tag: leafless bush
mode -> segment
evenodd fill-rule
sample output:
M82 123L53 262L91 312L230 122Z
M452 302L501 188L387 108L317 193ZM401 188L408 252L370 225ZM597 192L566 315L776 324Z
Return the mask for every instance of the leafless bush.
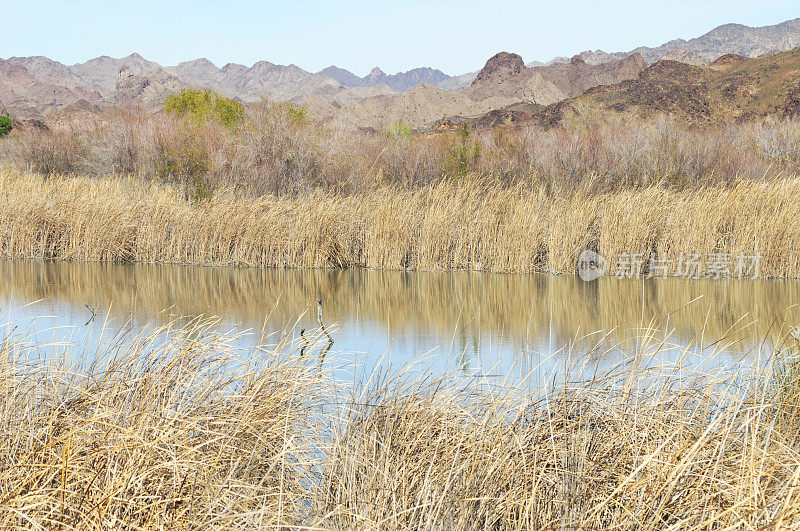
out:
M45 174L136 175L143 178L176 181L190 188L198 183L209 189L227 185L250 195L292 195L318 188L349 193L385 184L413 188L468 174L499 183L541 182L572 188L579 185L600 191L657 184L680 188L725 184L737 180L796 174L800 168L800 122L769 119L754 123L692 128L667 115L648 120L587 120L550 129L536 127L439 133L416 133L407 138L355 130L336 122L327 124L316 122L288 104L261 104L254 107L246 123L235 132L214 124L196 125L162 113L152 115L111 111L88 123L73 124L50 131L23 130L0 144L0 158L23 169Z

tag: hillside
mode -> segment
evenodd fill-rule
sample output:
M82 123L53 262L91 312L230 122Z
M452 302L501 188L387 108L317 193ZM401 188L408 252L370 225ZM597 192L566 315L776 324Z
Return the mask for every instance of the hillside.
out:
M227 96L250 102L258 101L263 97L275 100L289 100L301 103L314 96L326 101L343 104L380 94L392 94L396 92L385 85L378 84L367 87L347 87L326 74L312 74L294 65L283 66L264 61L256 63L251 67L230 63L219 69L207 59L196 59L166 69L186 83L215 90Z
M96 101L100 98L99 94L79 86L72 88L36 79L23 65L8 61L0 60L0 99L6 112L16 119L34 119L52 113L63 107L79 101Z
M639 53L649 65L661 59L674 59L681 60L681 56L692 56L691 64L709 64L721 56L727 54L734 54L749 58L753 58L772 53L787 51L800 46L800 17L775 25L754 27L738 24L726 24L713 29L700 37L687 40L675 39L656 47L639 47L627 52L606 53L601 50L582 52L581 56L587 63L596 64L623 58L634 53Z
M121 59L103 56L78 64L69 66L42 56L8 58L0 72L0 93L4 94L6 108L21 119L47 116L64 106L68 106L81 100L102 106L116 105L133 101L150 108L158 108L169 91L185 87L209 88L245 102L255 102L264 97L275 100L290 100L301 104L314 95L325 101L344 104L381 94L394 95L396 91L383 84L375 84L364 87L347 87L326 75L310 73L294 65L276 65L266 61L257 62L252 67L231 63L219 68L206 59L199 59L166 68L135 53ZM120 71L137 78L123 83L122 93L118 94ZM130 93L145 90L131 85L147 84L147 97L140 94L132 99Z
M748 59L732 55L723 56L708 67L695 67L671 61L660 61L645 70L639 80L610 87L604 87L588 92L581 98L588 103L599 105L605 110L621 111L633 109L643 114L669 112L693 123L702 123L741 120L769 115L782 116L793 113L792 109L800 88L800 47L788 52L758 58Z
M601 65L589 65L578 59L566 64L529 68L518 54L500 52L489 59L467 88L459 91L449 91L436 87L421 84L406 92L393 96L382 96L369 98L338 108L320 105L316 100L311 109L320 117L327 119L340 118L345 122L357 126L385 130L395 122L404 121L414 128L426 128L445 118L456 122L468 117L478 116L516 104L543 106L553 104L583 92L587 89L605 83L611 84L636 78L646 65L639 55Z
M621 81L637 79L647 65L641 55L635 53L624 58L596 65L588 64L579 56L573 57L569 63L557 63L547 66L534 67L533 72L540 74L543 79L552 83L567 97L575 97L594 87L602 85L612 85Z
M408 91L394 96L381 95L350 104L338 109L314 109L320 116L337 117L345 123L358 127L386 130L396 122L407 122L411 127L418 128L427 127L443 117L452 115L467 116L480 115L494 109L515 103L517 98L496 97L477 100L471 98L463 92L449 91L436 87L421 84Z
M800 47L787 52L750 59L731 54L720 57L708 66L693 66L669 60L658 61L643 71L638 79L594 88L577 97L545 107L511 106L493 114L487 114L475 122L476 126L494 126L504 123L536 123L547 126L554 125L568 118L587 114L602 115L631 113L645 117L661 114L670 114L689 124L699 125L740 121L768 116L785 117L800 114Z
M111 102L116 105L125 108L135 107L148 109L160 107L169 95L189 87L175 76L163 70L158 70L145 75L136 75L128 67L123 67L119 72Z

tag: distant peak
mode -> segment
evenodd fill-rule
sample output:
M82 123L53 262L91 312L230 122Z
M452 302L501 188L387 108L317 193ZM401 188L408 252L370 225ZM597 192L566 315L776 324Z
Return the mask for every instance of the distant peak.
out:
M724 24L714 29L720 30L733 29L740 29L745 28L750 29L750 27L742 24L734 23L727 23L729 24Z
M234 70L246 70L247 68L246 66L238 63L227 63L220 69L224 72L228 72Z
M520 73L526 68L522 58L519 54L504 52L500 52L489 59L474 81L472 85L481 84L496 76L514 76Z
M371 71L369 75L371 77L375 77L382 76L386 75L380 68L376 66Z

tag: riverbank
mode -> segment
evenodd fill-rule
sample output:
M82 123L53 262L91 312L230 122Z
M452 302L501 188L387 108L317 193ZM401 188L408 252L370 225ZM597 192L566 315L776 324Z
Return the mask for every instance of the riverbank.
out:
M5 527L142 528L179 527L230 528L434 528L485 529L556 528L625 529L658 528L791 527L800 517L800 466L797 415L798 372L792 369L752 374L739 388L720 375L683 373L680 381L669 379L643 390L635 384L649 373L633 363L581 383L550 377L540 400L475 381L424 380L385 374L352 391L342 390L313 360L296 357L297 346L279 337L276 344L246 351L238 350L232 337L215 333L209 323L196 321L182 327L168 326L98 353L74 347L65 358L83 362L82 367L37 358L38 349L7 339L0 350L0 526ZM634 361L658 353L659 340L632 354Z
M757 275L769 277L800 278L800 222L797 217L796 198L800 196L800 179L742 181L726 186L677 191L658 186L599 193L531 185L498 186L466 178L408 190L385 186L348 195L316 190L297 196L245 198L221 188L205 199L189 199L178 187L122 177L63 177L26 174L6 169L0 172L0 254L1 258L266 267L411 269L416 270L482 270L504 272L576 272L581 251L595 249L608 261L607 274L651 274L654 269L622 270L641 258L654 256L668 265L668 275L679 275L686 257L727 257L724 273L753 275L753 268L737 272L737 258L758 256ZM710 273L709 263L699 274Z

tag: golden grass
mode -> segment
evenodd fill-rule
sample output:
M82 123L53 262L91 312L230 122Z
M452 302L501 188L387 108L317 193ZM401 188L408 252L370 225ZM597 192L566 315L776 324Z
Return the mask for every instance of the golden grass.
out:
M326 372L316 372L316 362L291 356L294 346L279 338L254 350L239 350L232 337L215 332L211 323L195 322L184 328L168 327L105 347L97 361L79 347L66 357L90 366L72 369L66 361L37 359L38 350L6 338L0 362L0 524L3 528L150 529L157 528L494 529L653 529L794 528L800 520L800 442L798 438L798 370L757 371L743 380L744 388L732 387L733 378L718 374L682 372L664 380L637 365L665 348L651 336L633 356L634 362L588 380L571 382L552 375L540 394L464 380L413 378L408 373L384 374L346 396Z
M800 226L796 213L796 199L800 193L800 178L754 182L742 181L726 187L676 191L656 186L596 194L577 190L546 191L546 187L485 185L469 178L410 191L384 187L347 196L319 190L294 197L242 199L223 189L206 201L191 202L176 188L125 178L44 177L5 170L0 173L0 257L155 263L207 264L264 267L365 267L378 269L529 271L575 272L579 253L590 246L598 250L614 265L622 253L656 253L676 264L681 253L761 254L761 275L777 277L800 277Z
M800 517L800 495L796 433L785 434L776 429L767 403L749 403L734 399L721 406L722 395L709 382L681 391L662 388L638 394L627 388L613 390L603 381L555 389L553 398L526 405L489 396L474 398L463 392L455 396L441 390L429 392L376 389L367 406L357 407L345 424L326 469L322 502L331 524L336 528L561 529L648 529L795 528Z
M108 344L100 359L91 358L95 353L77 351L78 362L92 363L88 370L72 369L68 360L36 360L38 351L7 340L0 353L0 528L130 529L274 527L277 522L287 525L299 523L309 501L309 428L318 386L309 371L278 357L274 351L263 351L237 367L230 355L230 337L209 334L209 323L195 322L182 328L143 333L126 343Z

